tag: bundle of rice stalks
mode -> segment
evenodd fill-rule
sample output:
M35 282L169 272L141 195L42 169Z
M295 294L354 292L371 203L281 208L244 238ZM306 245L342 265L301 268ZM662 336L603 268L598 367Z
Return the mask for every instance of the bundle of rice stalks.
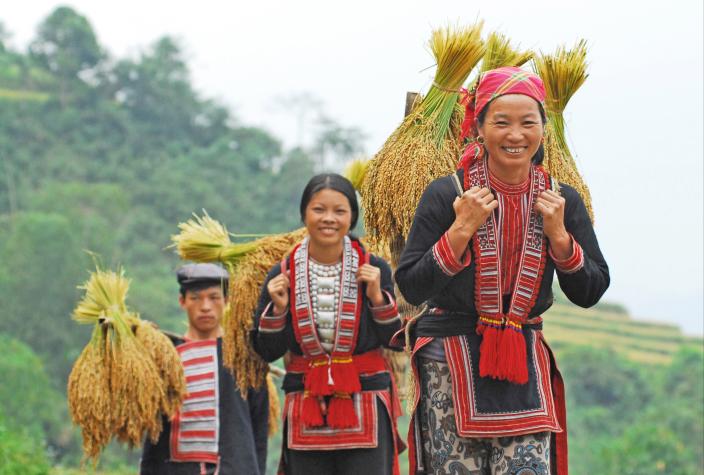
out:
M582 177L579 173L574 159L569 149L565 135L565 127L563 113L570 99L588 77L586 70L586 40L580 40L573 49L569 50L562 46L552 55L541 54L534 58L534 69L544 82L546 90L546 112L548 119L546 135L544 167L554 178L575 188L580 194L593 222L594 219L590 193Z
M183 367L179 355L170 339L149 322L139 319L133 326L133 331L137 339L142 345L155 365L163 382L164 396L161 402L160 411L170 419L180 407L182 402L186 395L186 385Z
M254 250L241 259L231 273L229 292L230 311L224 325L223 350L223 359L226 366L234 371L238 385L244 394L249 387L259 388L264 385L269 366L254 351L251 345L249 334L253 327L253 318L262 286L270 269L292 251L293 247L303 239L307 232L303 227L291 232L264 237L256 240Z
M106 346L111 354L107 359L109 366L109 377L112 401L113 427L118 440L132 447L138 446L142 443L145 433L155 444L162 429L162 423L160 409L164 404L165 393L162 380L155 364L145 353L145 349L132 334L131 329L125 322L115 323L112 327L125 326L121 330L112 332L107 330Z
M91 339L75 362L68 380L67 396L70 414L74 423L82 428L83 451L85 457L96 462L101 451L109 442L113 436L112 401L109 379L110 368L106 361L107 352L103 330L100 326L96 326Z
M343 174L352 184L356 191L361 193L362 185L363 185L369 163L369 160L363 159L357 159L352 161L347 165Z
M488 37L486 41L486 51L482 60L480 71L482 73L499 67L512 66L519 67L529 61L533 56L533 51L527 51L521 52L513 48L508 38L503 34L496 32L492 32Z
M113 436L133 447L142 443L145 434L155 442L162 429L162 414L171 415L179 406L185 391L185 382L181 365L173 345L165 347L159 339L145 330L146 326L156 330L127 309L125 299L130 284L122 271L118 273L97 269L82 287L86 293L74 311L73 318L80 323L96 325L90 341L75 363L68 380L68 400L70 413L74 422L82 428L84 456L96 462L99 454ZM155 359L151 357L147 345L153 345L152 352L164 352ZM176 365L169 368L161 365L174 364L174 356ZM133 328L137 330L139 337L134 337Z
M173 245L182 259L197 262L219 262L234 265L257 246L255 242L233 243L227 230L222 224L211 218L204 210L204 216L200 217L194 214L192 219L178 225L182 233L172 236Z
M389 246L393 252L408 235L417 204L423 191L432 180L452 172L461 152L461 145L457 139L464 113L458 102L460 88L484 54L485 48L481 37L482 21L470 27L453 29L446 28L433 31L430 47L437 61L437 69L433 85L423 99L417 104L369 163L361 192L365 216L365 225L372 247L379 249Z

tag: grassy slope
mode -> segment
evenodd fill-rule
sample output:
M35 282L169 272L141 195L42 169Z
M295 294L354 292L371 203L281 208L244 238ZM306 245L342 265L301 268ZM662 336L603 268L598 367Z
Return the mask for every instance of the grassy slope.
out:
M584 309L571 305L557 303L544 316L544 332L547 340L557 351L564 346L578 344L599 347L608 347L638 362L656 364L667 364L671 359L673 354L683 345L691 345L702 346L702 339L683 335L680 329L674 325L634 320L626 313L600 309L601 308Z

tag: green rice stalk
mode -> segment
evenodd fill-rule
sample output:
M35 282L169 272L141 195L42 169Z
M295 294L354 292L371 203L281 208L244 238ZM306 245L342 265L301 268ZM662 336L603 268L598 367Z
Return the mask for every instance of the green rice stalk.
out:
M455 29L448 27L433 31L429 46L436 60L437 68L433 84L421 103L418 111L422 118L435 124L433 132L435 144L439 148L443 146L458 99L460 89L466 80L470 72L485 54L485 46L481 38L481 31L483 27L483 21L479 21L474 25L468 27Z
M486 41L486 52L483 57L480 69L481 73L501 67L512 66L519 67L529 61L533 56L533 52L529 50L522 52L512 46L510 40L503 34L496 32L492 32L488 37Z
M256 248L255 242L233 243L230 239L230 235L224 225L213 219L204 210L204 216L200 217L194 214L192 219L178 225L181 232L171 237L173 244L169 247L175 247L181 259L198 262L220 262L236 265L238 261Z
M359 192L362 188L366 173L369 160L365 159L357 159L352 161L347 165L343 174L352 184L355 189Z
M579 172L572 154L569 149L565 133L564 111L570 99L588 78L586 57L587 51L585 40L579 40L573 49L569 50L562 46L552 55L540 54L534 58L534 70L540 76L544 83L546 91L546 112L548 120L546 135L544 167L554 178L575 188L580 194L593 222L594 216L589 189Z

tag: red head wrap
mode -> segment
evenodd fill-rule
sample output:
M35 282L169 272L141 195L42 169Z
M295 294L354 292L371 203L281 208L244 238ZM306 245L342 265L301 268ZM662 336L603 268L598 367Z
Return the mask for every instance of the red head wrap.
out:
M468 137L470 141L461 158L458 168L462 168L472 161L484 157L484 147L477 141L478 131L477 117L490 101L498 97L509 94L521 94L526 95L534 99L544 106L545 90L542 80L535 74L516 67L502 67L490 70L481 75L475 87L470 91L466 91L461 103L466 107L465 117L462 124L460 141Z

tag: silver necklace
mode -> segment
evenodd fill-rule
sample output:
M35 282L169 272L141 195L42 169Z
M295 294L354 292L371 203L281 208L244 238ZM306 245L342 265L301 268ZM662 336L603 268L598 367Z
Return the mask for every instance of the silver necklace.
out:
M309 273L309 281L311 293L313 316L321 345L328 353L332 352L334 345L341 280L342 263L330 264L322 264L309 257L308 269Z

